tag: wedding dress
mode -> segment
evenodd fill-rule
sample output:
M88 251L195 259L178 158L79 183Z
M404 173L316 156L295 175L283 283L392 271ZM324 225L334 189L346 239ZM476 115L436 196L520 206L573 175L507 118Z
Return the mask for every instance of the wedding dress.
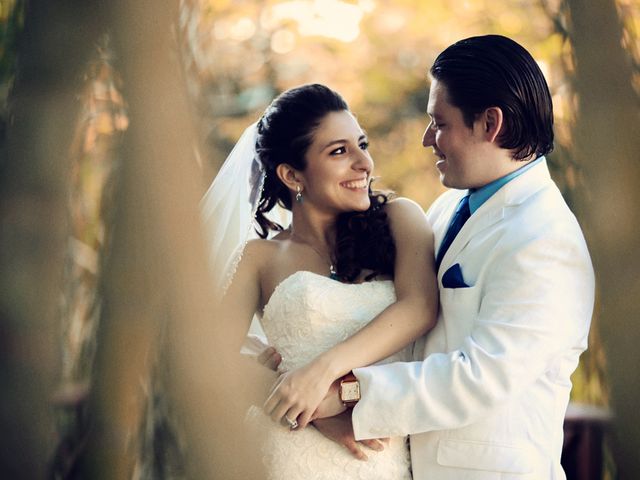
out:
M396 300L393 282L389 280L368 282L357 284L345 284L308 271L298 271L285 279L278 285L264 309L261 322L269 343L282 355L281 370L290 370L303 366L320 354L355 333ZM393 437L381 453L363 447L369 460L361 461L354 458L348 450L323 436L311 425L301 431L294 431L275 423L257 407L252 407L247 417L250 428L259 428L264 439L261 455L270 480L346 480L357 479L396 480L411 479L407 437ZM409 348L406 349L379 363L410 360Z

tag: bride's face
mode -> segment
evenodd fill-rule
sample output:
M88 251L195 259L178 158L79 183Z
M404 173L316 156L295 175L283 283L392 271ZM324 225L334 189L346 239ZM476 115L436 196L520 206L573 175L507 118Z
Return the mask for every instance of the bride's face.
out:
M346 111L328 113L316 129L313 140L306 154L307 167L301 174L302 178L304 202L320 209L334 213L350 211L363 211L369 208L368 186L373 169L373 161L369 153L367 137L352 114Z

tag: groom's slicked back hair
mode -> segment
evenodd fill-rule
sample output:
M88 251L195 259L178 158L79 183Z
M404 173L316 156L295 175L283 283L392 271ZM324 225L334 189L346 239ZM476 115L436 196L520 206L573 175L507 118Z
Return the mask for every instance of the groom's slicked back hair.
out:
M471 127L477 115L491 107L499 107L503 113L503 126L498 139L500 147L513 150L513 158L517 160L526 159L533 154L539 156L547 154L553 150L553 110L551 96L545 79L539 67L529 52L513 40L499 35L486 35L464 39L448 47L438 56L430 70L431 76L446 86L450 103L461 110L466 124Z

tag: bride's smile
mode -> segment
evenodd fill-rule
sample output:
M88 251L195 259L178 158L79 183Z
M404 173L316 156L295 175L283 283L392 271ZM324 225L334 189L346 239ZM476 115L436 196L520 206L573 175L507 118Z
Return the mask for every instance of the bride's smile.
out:
M359 180L354 180L340 183L342 184L340 185L346 188L354 190L358 190L367 189L369 183L367 177L364 178Z

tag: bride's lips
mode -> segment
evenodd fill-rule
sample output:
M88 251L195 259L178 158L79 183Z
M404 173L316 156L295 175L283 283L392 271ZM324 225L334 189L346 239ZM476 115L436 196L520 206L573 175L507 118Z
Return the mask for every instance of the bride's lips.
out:
M368 179L369 178L365 177L361 179L360 179L345 181L346 182L341 182L340 185L345 188L352 190L358 190L367 189L368 187Z

